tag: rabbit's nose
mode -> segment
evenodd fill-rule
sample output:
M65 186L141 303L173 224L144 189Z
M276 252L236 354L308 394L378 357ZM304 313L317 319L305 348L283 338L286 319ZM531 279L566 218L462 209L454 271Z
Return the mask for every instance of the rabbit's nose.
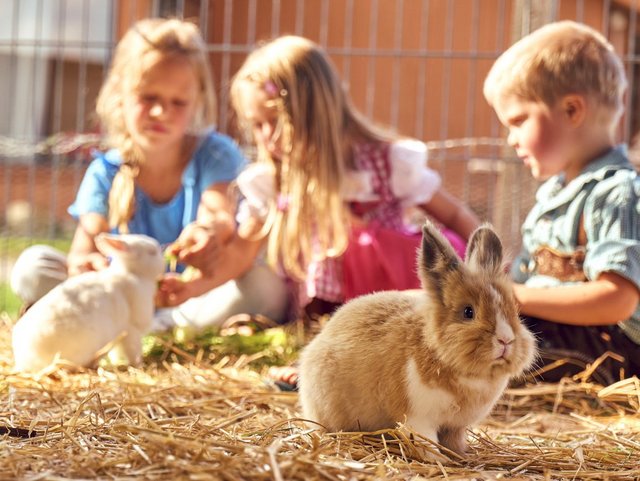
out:
M515 335L513 329L507 320L503 317L499 316L496 323L495 336L499 343L503 345L507 345L513 342L515 338Z
M501 341L500 341L498 358L505 358L509 357L512 349L512 343L505 343Z

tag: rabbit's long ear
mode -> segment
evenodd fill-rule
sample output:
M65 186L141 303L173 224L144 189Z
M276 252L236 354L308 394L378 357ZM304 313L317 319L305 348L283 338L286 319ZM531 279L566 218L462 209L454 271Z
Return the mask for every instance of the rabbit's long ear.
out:
M440 295L444 284L444 279L449 273L459 270L461 262L462 262L449 242L441 233L438 228L431 223L427 221L422 228L422 245L418 255L418 272L423 288L428 292L432 292Z
M483 271L492 274L496 274L502 269L503 251L501 241L493 230L490 225L484 224L474 231L469 241L466 254L467 264L470 270L478 272Z
M129 250L129 245L125 242L121 236L112 234L102 233L95 237L96 246L102 254L107 255L116 251L125 252Z

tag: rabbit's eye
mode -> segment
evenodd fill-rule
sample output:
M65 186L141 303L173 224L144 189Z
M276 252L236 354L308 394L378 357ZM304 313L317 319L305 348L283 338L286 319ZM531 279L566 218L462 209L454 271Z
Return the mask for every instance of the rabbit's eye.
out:
M472 320L473 319L475 314L474 310L472 306L471 306L468 305L463 308L463 315L464 319L468 320Z

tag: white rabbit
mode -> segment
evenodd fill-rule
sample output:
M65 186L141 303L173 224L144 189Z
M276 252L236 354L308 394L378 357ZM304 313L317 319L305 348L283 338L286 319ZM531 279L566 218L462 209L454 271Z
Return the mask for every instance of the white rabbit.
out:
M13 328L12 343L16 370L21 371L38 371L50 365L58 359L82 366L88 366L95 361L99 351L120 338L114 349L121 350L127 362L134 364L140 363L142 351L141 338L151 328L157 279L164 271L165 262L159 243L150 237L142 235L117 235L102 233L95 238L97 249L104 255L112 259L109 267L100 271L87 272L70 278L54 288L31 307Z
M320 424L330 431L370 431L395 427L399 423L459 454L467 449L465 429L487 415L503 392L510 378L519 375L532 364L535 354L535 338L520 321L510 283L502 268L502 245L490 226L482 226L473 233L467 248L466 263L462 262L436 227L428 223L423 228L423 241L418 257L418 268L423 290L379 292L354 299L338 309L319 335L302 351L300 362L300 401L305 418Z

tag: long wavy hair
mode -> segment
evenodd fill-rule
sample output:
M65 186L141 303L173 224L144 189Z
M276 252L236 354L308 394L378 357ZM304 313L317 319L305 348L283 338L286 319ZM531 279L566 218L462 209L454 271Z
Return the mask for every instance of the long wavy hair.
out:
M268 98L266 107L273 110L277 119L275 135L279 135L282 154L280 159L274 159L263 145L257 142L257 161L271 165L276 173L277 199L272 202L262 233L268 235L267 256L270 265L279 265L290 275L300 280L305 279L309 262L340 256L347 247L350 218L342 194L345 170L353 168L352 143L357 141L368 142L387 141L393 136L369 121L354 108L336 71L324 49L310 40L295 36L282 36L252 51L234 78L231 85L231 101L243 132L253 141L250 122L243 117L242 96L248 82L251 87L265 90Z
M169 58L186 59L193 68L200 86L196 109L189 131L195 135L216 123L216 98L205 43L196 25L177 19L162 19L156 18L138 21L124 36L117 45L108 75L98 95L96 111L101 122L107 133L109 146L119 150L122 160L122 164L114 179L109 195L109 224L111 228L116 228L121 232L128 232L128 223L133 216L135 209L135 180L143 158L126 127L124 107L124 98L136 89L148 71L159 63Z

